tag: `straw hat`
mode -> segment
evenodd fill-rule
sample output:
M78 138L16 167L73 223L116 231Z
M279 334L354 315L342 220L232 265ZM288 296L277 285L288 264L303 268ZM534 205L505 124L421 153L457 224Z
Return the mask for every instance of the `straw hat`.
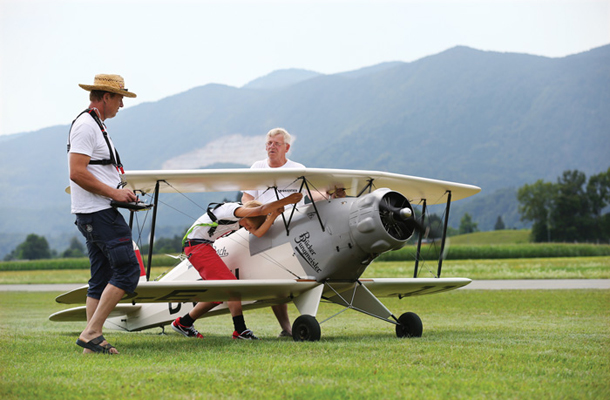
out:
M126 97L135 98L137 94L130 92L124 88L124 79L120 75L106 74L97 74L94 79L94 84L92 85L79 84L80 87L88 91L97 90L120 94Z

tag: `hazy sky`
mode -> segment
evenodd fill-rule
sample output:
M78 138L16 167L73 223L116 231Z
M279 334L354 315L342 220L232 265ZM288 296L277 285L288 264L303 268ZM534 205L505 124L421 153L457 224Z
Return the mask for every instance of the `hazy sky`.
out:
M126 87L139 95L136 99L125 99L125 107L158 100L207 83L219 83L239 87L254 79L279 69L300 68L327 74L353 70L387 61L413 61L460 44L482 50L525 53L559 58L610 43L610 0L529 1L525 0L447 1L285 1L85 0L0 0L0 134L12 134L70 122L88 103L87 92L79 88L78 83L91 84L97 73L116 73L125 77Z

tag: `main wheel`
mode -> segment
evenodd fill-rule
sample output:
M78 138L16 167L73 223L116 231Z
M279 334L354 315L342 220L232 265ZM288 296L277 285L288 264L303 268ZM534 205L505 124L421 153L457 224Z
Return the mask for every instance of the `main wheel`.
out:
M410 312L408 312L401 315L398 320L399 325L396 325L396 333L397 337L401 338L406 337L421 337L423 330L423 325L421 320L417 314Z
M300 315L294 322L292 328L292 334L294 341L316 341L320 340L321 335L321 331L320 326L318 322L315 317L308 315Z

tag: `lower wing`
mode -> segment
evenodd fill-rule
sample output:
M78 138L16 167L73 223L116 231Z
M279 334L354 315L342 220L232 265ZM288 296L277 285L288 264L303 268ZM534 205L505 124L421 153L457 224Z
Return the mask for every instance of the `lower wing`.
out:
M421 295L434 294L460 288L469 284L472 279L464 278L374 278L370 279L362 279L359 281L377 297L396 297L400 298Z
M254 300L269 300L289 297L295 297L319 285L315 280L295 279L278 279L276 280L243 280L193 281L149 282L140 282L134 293L124 295L120 303L135 303L194 302L241 300L245 301ZM70 304L81 304L86 302L87 285L56 297L57 303Z
M175 302L195 302L240 300L244 301L253 300L269 300L288 297L293 298L321 284L314 280L298 279L279 279L275 280L235 280L199 281L140 282L134 293L127 294L122 298L121 303L152 303ZM377 297L406 297L438 293L455 289L465 286L472 281L467 278L372 278L359 281ZM86 302L87 285L56 297L57 303L70 304L81 304ZM353 285L348 283L335 283L328 283L341 291Z

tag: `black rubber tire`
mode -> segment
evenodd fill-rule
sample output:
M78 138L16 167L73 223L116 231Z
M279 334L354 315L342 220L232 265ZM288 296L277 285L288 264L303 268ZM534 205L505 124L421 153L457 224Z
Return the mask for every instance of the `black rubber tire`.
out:
M399 325L396 325L396 333L397 337L401 338L406 337L421 337L423 330L423 325L421 320L417 314L410 312L408 312L401 315L398 320Z
M320 326L318 322L315 317L308 315L300 315L294 322L292 326L292 335L294 341L319 341L321 336L321 331Z

